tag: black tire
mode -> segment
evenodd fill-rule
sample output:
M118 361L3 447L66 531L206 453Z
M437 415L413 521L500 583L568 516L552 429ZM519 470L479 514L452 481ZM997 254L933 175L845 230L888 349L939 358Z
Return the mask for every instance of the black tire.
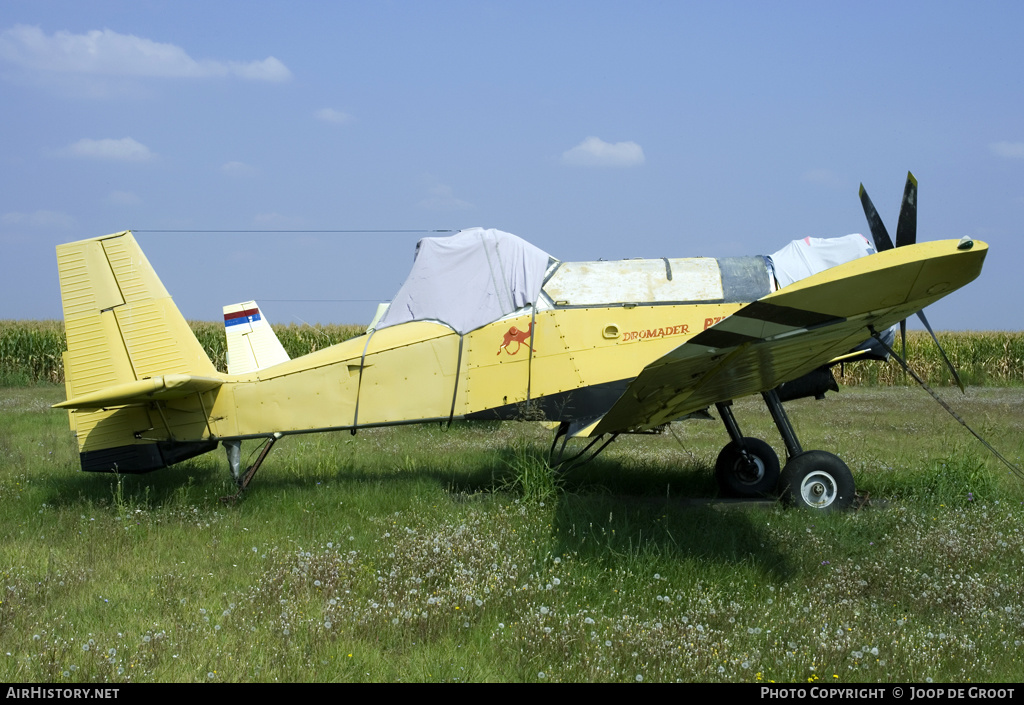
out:
M845 509L851 507L855 498L855 483L851 472L846 464L835 455L819 450L805 452L790 459L783 470L779 485L783 500L791 506L829 512Z
M715 477L722 495L731 497L750 498L765 496L774 492L780 476L780 465L777 455L770 445L758 438L744 438L742 451L737 442L732 441L723 448L715 463Z

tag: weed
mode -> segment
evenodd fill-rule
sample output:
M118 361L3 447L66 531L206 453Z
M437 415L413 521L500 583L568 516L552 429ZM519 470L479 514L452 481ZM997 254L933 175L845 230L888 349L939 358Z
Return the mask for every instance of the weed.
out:
M511 456L506 462L507 466L511 473L511 478L504 483L503 490L515 493L528 503L537 504L554 501L563 490L564 483L539 450L522 439L518 439L512 447Z

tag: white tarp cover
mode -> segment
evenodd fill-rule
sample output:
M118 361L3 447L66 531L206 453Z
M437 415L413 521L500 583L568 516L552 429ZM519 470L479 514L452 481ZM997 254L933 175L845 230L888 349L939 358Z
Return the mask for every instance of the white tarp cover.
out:
M809 276L846 262L875 253L875 247L861 234L852 234L843 237L831 238L808 238L792 241L789 245L769 256L779 286L784 287Z
M548 254L515 235L494 229L471 228L449 237L428 237L418 241L412 270L381 320L376 325L377 329L417 320L437 320L450 326L458 333L465 334L529 304L536 303L550 259Z

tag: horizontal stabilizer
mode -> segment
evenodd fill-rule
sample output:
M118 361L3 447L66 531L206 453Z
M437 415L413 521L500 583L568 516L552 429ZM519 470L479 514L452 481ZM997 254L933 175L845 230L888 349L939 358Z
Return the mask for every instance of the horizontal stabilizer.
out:
M76 397L54 405L53 408L82 409L95 409L144 403L152 401L178 399L192 394L210 391L223 385L223 380L180 374L169 374L116 385L94 392Z

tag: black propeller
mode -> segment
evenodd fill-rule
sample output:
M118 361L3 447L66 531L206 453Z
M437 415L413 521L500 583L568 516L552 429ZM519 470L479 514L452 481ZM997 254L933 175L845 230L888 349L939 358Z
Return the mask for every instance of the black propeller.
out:
M908 172L897 228L896 247L901 247L908 244L916 243L917 225L917 193L918 183L912 173Z
M859 190L860 199L875 243L876 251L881 252L893 248L893 243L882 221L868 195L862 183Z
M917 227L917 194L918 182L912 173L908 172L896 233L896 248L916 243ZM879 215L862 184L859 190L860 199L878 252L892 249L894 245ZM935 335L922 310L917 315L931 336L959 388L964 392L965 388L956 371ZM900 321L900 328L903 360L906 360L906 319Z

